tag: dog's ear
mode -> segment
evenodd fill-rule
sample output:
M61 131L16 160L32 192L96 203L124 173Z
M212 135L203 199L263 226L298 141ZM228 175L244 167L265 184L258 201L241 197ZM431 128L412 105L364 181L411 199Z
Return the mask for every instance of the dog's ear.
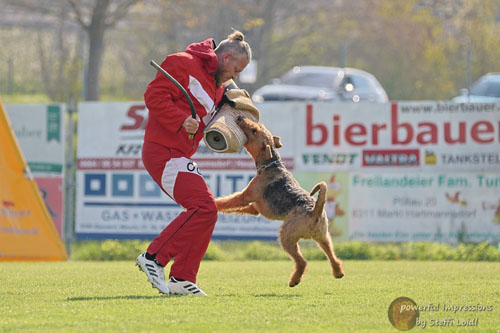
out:
M272 153L270 145L266 145L264 148L263 155L263 159L266 160L267 160L272 158Z
M281 148L282 146L281 140L280 137L277 136L273 136L273 139L275 148Z

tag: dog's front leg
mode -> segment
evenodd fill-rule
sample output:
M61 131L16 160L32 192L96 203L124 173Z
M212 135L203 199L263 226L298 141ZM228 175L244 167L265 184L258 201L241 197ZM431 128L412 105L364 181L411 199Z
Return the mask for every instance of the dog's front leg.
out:
M235 208L223 211L223 213L229 214L248 215L252 215L256 216L260 215L260 213L251 202L249 205L242 207Z
M247 186L247 187L240 192L237 192L227 196L216 198L216 204L219 212L223 213L228 212L232 210L238 210L247 206L252 202L253 194L255 186L253 185L256 178L253 178Z
M226 212L230 212L234 210L238 210L248 205L248 203L245 199L244 192L238 192L227 196L216 198L216 203L218 211L223 213Z

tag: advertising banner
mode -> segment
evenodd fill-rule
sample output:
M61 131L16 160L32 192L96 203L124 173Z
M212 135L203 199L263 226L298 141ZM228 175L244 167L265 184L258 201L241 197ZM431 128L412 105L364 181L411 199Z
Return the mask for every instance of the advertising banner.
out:
M23 157L6 113L0 101L0 154L3 158L0 158L0 261L39 260L66 260L67 256L64 246L55 228L35 182Z
M158 186L144 169L141 158L141 151L147 117L147 111L143 103L98 103L88 102L79 104L78 145L76 181L77 185L76 204L76 237L81 238L152 238L159 234L163 228L181 212L182 208L160 190ZM244 150L234 154L215 154L202 144L198 151L193 157L215 197L231 194L244 188L255 174L254 162ZM213 234L215 239L276 239L277 231L281 223L277 221L269 221L261 217L226 215L220 214ZM293 159L284 155L284 161L293 170Z
M500 240L500 103L459 104L448 102L404 102L388 104L338 103L268 103L260 105L261 119L271 130L273 134L282 136L284 146L293 146L295 176L307 190L320 181L326 181L328 185L326 209L330 224L330 232L338 240L389 241L496 242ZM292 119L294 123L281 126L288 119Z
M330 171L381 170L442 171L500 171L500 104L491 103L459 104L448 102L402 102L393 104L341 103L270 103L260 106L262 121L279 131L283 119L294 118L294 134L284 141L285 146L294 143L295 153L296 171Z
M455 243L460 241L473 242L489 241L496 242L500 239L500 173L414 173L394 172L392 173L352 173L349 180L350 184L349 194L350 210L349 232L351 239L359 240L404 242L409 241L431 241Z
M498 205L500 198L500 104L459 104L444 102L404 102L388 104L356 103L301 103L286 102L258 104L262 122L275 135L280 136L283 146L279 151L285 164L305 189L310 190L320 180L328 183L326 210L330 221L330 231L337 240L395 241L417 240L454 242L464 240L477 242L499 240ZM144 103L80 103L77 178L76 233L81 238L152 238L182 210L162 192L143 168L140 156L147 114ZM244 150L234 154L215 154L202 144L194 158L215 197L242 190L255 173L253 161ZM260 239L275 239L282 222L257 217L219 214L213 238Z
M65 129L64 122L65 104L7 104L6 109L19 144L41 193L58 233L62 235L63 213L63 181L65 157Z

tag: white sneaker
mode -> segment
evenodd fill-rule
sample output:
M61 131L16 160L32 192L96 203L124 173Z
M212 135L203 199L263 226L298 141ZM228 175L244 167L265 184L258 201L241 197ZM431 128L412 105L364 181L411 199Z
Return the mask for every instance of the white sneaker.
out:
M175 277L170 277L170 279L168 285L171 294L184 295L189 295L191 294L201 296L207 296L207 294L202 291L195 283L188 281L179 281L174 278Z
M153 287L159 290L159 292L165 294L169 294L169 289L165 281L164 268L156 263L154 260L150 260L145 257L146 251L138 256L136 260L136 264L142 272L146 273L146 274Z

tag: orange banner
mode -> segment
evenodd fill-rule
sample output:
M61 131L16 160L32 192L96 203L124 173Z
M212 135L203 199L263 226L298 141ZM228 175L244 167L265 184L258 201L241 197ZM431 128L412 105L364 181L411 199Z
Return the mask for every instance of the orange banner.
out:
M0 227L0 261L58 261L67 259L67 254L64 246L55 228L35 182L21 152L3 105L0 99Z

